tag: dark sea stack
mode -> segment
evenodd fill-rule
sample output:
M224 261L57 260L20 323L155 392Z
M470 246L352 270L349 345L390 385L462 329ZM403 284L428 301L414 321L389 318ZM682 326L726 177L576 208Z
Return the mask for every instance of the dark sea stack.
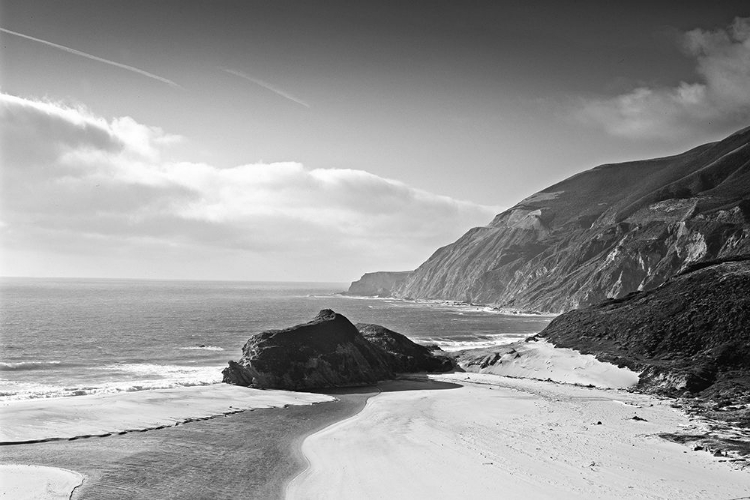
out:
M454 368L452 360L415 343L398 333L378 325L362 324L355 326L345 317L325 308L311 322L281 330L272 330L259 333L250 338L243 348L243 355L239 362L229 361L229 366L223 370L223 382L237 385L264 388L294 390L313 390L337 387L369 385L381 380L394 378L396 373L437 372L449 371Z
M750 253L750 127L719 142L702 145L684 153L669 157L600 166L573 176L535 194L495 217L487 226L472 229L455 242L437 250L429 259L402 280L378 284L378 273L367 274L351 287L358 288L368 283L373 295L385 293L402 298L454 300L494 305L513 309L561 312L598 303L608 298L621 298L634 291L654 289L694 262Z
M750 401L750 256L739 256L732 258L695 264L654 290L633 293L620 299L612 299L594 306L566 313L556 318L538 336L547 339L559 347L566 347L593 354L599 359L642 371L638 389L673 396L696 395L716 401Z
M365 339L385 352L390 358L389 362L394 371L403 373L426 372L446 372L455 368L451 358L435 354L439 349L435 350L415 343L403 335L379 325L359 323L355 325Z
M346 317L327 309L321 311L311 322L285 329L265 331L250 338L243 348L243 355L239 362L230 362L223 372L223 382L252 387L294 390L310 390L372 384L380 380L393 377L393 372L389 366L386 354L369 343Z

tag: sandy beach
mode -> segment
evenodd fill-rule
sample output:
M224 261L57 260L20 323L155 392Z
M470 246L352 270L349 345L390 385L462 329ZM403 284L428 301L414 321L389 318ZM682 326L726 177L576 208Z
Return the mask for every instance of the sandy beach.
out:
M302 439L309 434L360 410L369 396L378 393L374 388L355 389L326 395L280 391L262 391L223 385L132 393L123 399L112 396L75 397L53 402L41 400L8 403L1 409L4 437L15 436L17 442L47 437L47 441L0 445L0 498L68 499L78 483L72 499L232 498L238 495L252 499L280 498L286 482L302 469L305 463L298 450ZM112 432L126 427L130 431Z
M148 430L255 409L284 407L292 405L304 405L334 401L332 396L310 393L252 389L224 384L211 385L124 393L57 398L48 398L2 402L0 408L3 425L0 431L0 444L6 444L82 438Z
M357 498L361 499L466 498L470 497L542 499L579 498L726 499L750 496L750 475L713 456L659 438L657 434L701 425L671 407L669 401L626 392L480 374L456 374L429 377L434 385L402 381L381 384L382 393L371 398L362 412L305 439L302 449L311 466L288 486L287 499Z
M414 376L368 388L343 390L328 395L261 391L255 397L267 406L169 426L100 437L80 437L1 446L0 457L5 498L68 498L74 487L73 499L226 498L287 499L350 498L461 498L479 495L492 498L733 499L750 496L750 474L728 459L659 438L660 433L700 431L704 424L671 407L671 401L624 391L478 373L456 373L442 375ZM157 407L176 398L150 395ZM214 385L217 394L245 389ZM41 497L35 486L44 481L51 485ZM288 402L268 408L271 396ZM80 408L85 397L66 404ZM280 407L297 397L300 404ZM29 472L28 466L46 466Z
M79 473L60 468L31 465L12 465L0 464L0 497L14 500L67 499L71 497L71 493L82 484L84 477Z

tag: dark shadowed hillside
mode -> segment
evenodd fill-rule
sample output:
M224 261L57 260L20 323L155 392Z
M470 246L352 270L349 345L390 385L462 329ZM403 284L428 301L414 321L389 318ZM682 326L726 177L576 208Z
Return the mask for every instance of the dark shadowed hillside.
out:
M611 299L590 307L568 312L556 318L538 335L561 347L569 347L623 365L646 371L642 374L640 385L644 388L666 393L700 392L710 388L720 390L726 386L741 384L750 392L750 380L739 376L739 371L750 374L750 255L729 260L695 265L654 290L634 293L620 299Z
M400 297L458 300L497 305L503 307L559 312L597 303L605 299L622 297L633 291L652 289L694 262L750 252L750 131L749 127L719 142L703 145L676 156L617 164L606 164L576 175L539 192L499 215L487 226L472 229L455 242L438 250L424 263L404 279L394 280L390 292ZM358 282L358 289L368 289L366 276ZM382 282L375 287L383 294Z
M566 347L593 354L600 359L631 368L641 373L638 389L675 396L696 394L718 402L750 402L750 256L741 256L722 261L695 264L654 290L634 293L620 299L612 299L597 305L565 313L554 320L538 336L547 339L559 347ZM750 425L748 411L734 415L746 425Z

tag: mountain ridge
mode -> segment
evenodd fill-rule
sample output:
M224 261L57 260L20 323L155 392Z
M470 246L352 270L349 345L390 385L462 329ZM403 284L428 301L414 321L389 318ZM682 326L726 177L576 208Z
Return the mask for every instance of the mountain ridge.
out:
M658 158L597 166L556 183L528 197L493 218L488 225L471 229L456 241L438 249L413 272L402 274L385 288L381 277L378 294L403 298L457 300L515 309L534 310L557 313L656 287L691 263L750 252L750 130L749 126L719 141L698 146L680 154ZM357 282L360 289L368 289L368 277L380 274L370 273Z

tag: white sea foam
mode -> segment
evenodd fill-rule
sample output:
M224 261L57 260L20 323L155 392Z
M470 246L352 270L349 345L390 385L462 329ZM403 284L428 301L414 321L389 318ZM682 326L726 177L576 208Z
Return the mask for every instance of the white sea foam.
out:
M199 346L194 346L182 347L179 349L184 350L196 350L217 351L225 351L222 347L206 345L203 345Z
M459 301L435 299L411 299L392 297L362 296L339 294L334 294L338 298L357 300L374 300L386 302L396 306L402 304L405 306L418 306L447 310L452 309L463 312L470 312L503 315L507 316L541 318L548 317L551 319L555 314L498 307L490 305L476 304Z
M392 297L369 296L351 295L339 293L337 294L333 294L334 297L343 299L352 300L372 300L393 302L398 301L411 302L405 300ZM315 296L315 298L327 298L330 296Z
M50 366L60 365L61 361L54 360L52 361L33 361L11 362L0 362L0 371L23 370L43 369Z
M484 338L473 340L449 340L441 338L436 339L430 338L421 338L417 340L421 344L435 344L445 351L457 351L461 350L485 348L490 347L510 344L526 338L533 334L515 333L503 333L505 334L488 335Z
M98 368L116 373L123 372L123 380L64 385L33 383L35 382L0 380L0 401L66 397L96 394L111 394L149 390L210 385L222 382L222 372L223 366L195 367L172 365L140 364L121 363Z

